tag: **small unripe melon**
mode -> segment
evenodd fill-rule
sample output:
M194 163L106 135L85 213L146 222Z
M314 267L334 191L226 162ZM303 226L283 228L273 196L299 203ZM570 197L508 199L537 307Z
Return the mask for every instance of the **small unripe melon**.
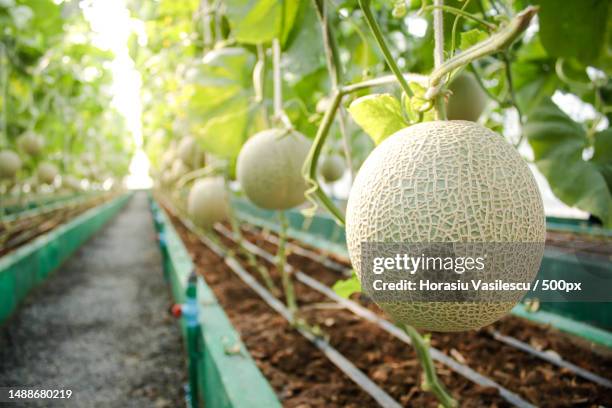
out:
M213 226L215 222L220 222L226 219L229 213L229 196L225 186L224 178L220 177L207 177L196 181L189 192L187 203L187 211L189 216L196 225L203 228L208 228Z
M258 133L249 139L242 148L237 159L237 178L240 183L245 194L255 205L266 209L281 210L294 207L304 202L307 185L302 175L301 169L311 147L311 142L299 132L282 129L270 129Z
M194 138L190 136L187 136L182 139L179 145L178 150L178 155L185 165L191 168L195 168L198 167L200 158L200 150Z
M414 125L399 131L382 142L367 158L357 175L348 199L346 219L347 244L351 260L359 278L363 282L361 270L361 247L363 243L532 243L544 244L545 236L545 219L542 200L533 175L516 150L498 134L476 123L467 121L434 121ZM491 302L447 302L401 301L377 302L387 313L399 322L432 331L459 331L475 329L492 323L511 310L524 294L518 293L515 301ZM512 275L500 277L529 283L536 276L543 252L531 254L510 253L516 263L511 267Z
M324 158L320 166L320 173L323 178L326 182L331 183L336 181L340 179L344 175L345 169L345 163L342 157L335 155L331 155Z
M453 92L449 98L447 106L447 116L449 120L458 120L477 121L485 108L487 101L487 96L478 83L477 80L471 72L464 72L454 79L449 86L449 90Z
M74 176L70 175L65 175L67 176L62 176L62 187L66 188L70 190L77 191L81 189L81 184L79 179Z
M40 182L48 184L52 184L58 174L58 169L54 164L45 162L39 165L37 171L37 175Z
M182 160L178 159L176 159L173 163L170 172L171 176L174 181L176 181L184 175L189 172L189 168L184 164Z
M43 142L41 138L32 132L28 132L23 135L19 138L18 143L21 149L26 153L31 156L36 157L42 153L43 146Z
M15 177L16 173L21 169L22 163L19 157L14 151L10 150L4 150L0 152L0 178L11 178Z

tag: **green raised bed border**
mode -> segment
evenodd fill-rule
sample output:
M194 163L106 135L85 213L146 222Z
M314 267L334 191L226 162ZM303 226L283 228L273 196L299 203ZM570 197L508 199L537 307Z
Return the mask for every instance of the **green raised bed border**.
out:
M186 345L190 369L190 384L197 384L197 391L190 394L197 397L198 401L191 401L191 407L222 408L250 408L254 407L281 408L280 403L271 386L256 365L210 288L202 277L198 275L196 284L199 331L195 342L190 341L186 317L181 318L181 327ZM191 258L184 245L164 211L152 199L151 207L163 257L164 273L170 284L175 303L183 304L188 300L186 294L189 288L189 278L194 268Z
M70 221L35 239L31 242L0 258L0 324L6 320L15 310L19 304L32 289L41 283L79 248L83 243L103 226L130 198L132 194L125 194L109 202L88 210Z
M550 325L562 331L566 332L607 347L612 347L612 332L606 329L612 327L612 303L594 303L599 306L594 308L593 303L583 302L549 302L540 304L540 310L533 312L528 311L523 304L519 304L512 310L512 314L538 323ZM288 210L286 214L289 221L288 235L293 238L326 252L333 253L348 259L348 253L345 243L345 230L326 214L318 214L309 221L297 210ZM578 268L584 267L585 259L579 265L574 257L547 248L538 277L542 279L566 279ZM278 233L279 226L274 212L258 208L243 199L237 199L232 202L236 209L236 213L239 218L251 224L274 231ZM599 272L612 274L612 263L592 261L587 263L589 268L596 268ZM586 232L583 228L581 232Z
M68 193L64 194L48 194L40 196L20 204L15 204L3 205L0 208L0 214L9 215L17 215L27 211L34 210L41 207L53 204L58 204L73 200L73 199L81 197L93 197L102 193L98 191L93 191L91 192ZM12 197L8 199L13 202L16 198Z

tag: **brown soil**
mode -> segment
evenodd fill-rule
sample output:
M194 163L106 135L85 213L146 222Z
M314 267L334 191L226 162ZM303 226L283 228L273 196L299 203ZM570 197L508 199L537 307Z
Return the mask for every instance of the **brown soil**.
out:
M94 207L111 200L115 195L106 194L101 196L97 196L79 204L68 203L64 206L41 214L16 220L8 224L0 223L0 257L30 242L36 238L44 234L69 221L77 216Z
M373 406L375 402L332 365L318 350L304 339L252 291L215 255L174 219L176 227L193 257L199 271L207 280L262 371L274 388L285 406ZM514 336L542 350L553 350L574 363L603 375L612 371L612 361L580 347L551 329L510 316L485 329L463 333L446 334L434 333L431 340L433 346L537 405L554 407L612 405L612 394L606 389L579 378L571 373L494 340L489 334L492 329ZM311 324L320 326L333 345L388 393L405 406L436 406L436 401L431 395L420 390L421 369L411 347L391 336L375 325L362 320L346 310L329 306L330 299L297 282L296 290L303 316ZM483 388L467 380L440 364L436 364L440 379L463 406L508 406L495 389ZM325 268L313 260L290 254L289 262L310 276L328 285L333 285L340 277L339 273ZM256 234L245 234L253 242L270 252L276 248ZM383 313L374 304L355 294L354 299L378 313ZM269 271L280 288L280 279L275 269ZM225 245L234 247L228 240L222 239Z

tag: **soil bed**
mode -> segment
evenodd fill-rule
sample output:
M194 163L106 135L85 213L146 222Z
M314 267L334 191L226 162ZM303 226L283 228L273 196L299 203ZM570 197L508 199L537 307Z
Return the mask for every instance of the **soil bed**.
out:
M489 334L495 330L507 335L513 336L539 350L555 353L574 364L607 378L612 370L612 359L610 355L601 355L583 346L583 343L548 326L541 325L509 315L499 321L480 330L460 333L432 333L431 344L462 363L489 377L510 390L516 392L533 403L542 406L559 406L576 404L595 405L612 405L612 395L609 390L578 377L569 371L545 362L524 352L494 340ZM313 278L331 286L338 280L343 278L339 272L327 269L319 263L308 258L293 254L288 257L289 263ZM275 253L276 247L259 234L244 232L244 236L257 245L269 252ZM384 312L364 296L353 295L352 299L383 316ZM312 248L308 248L315 252L321 252Z
M270 382L285 407L307 406L316 407L359 407L378 406L375 402L338 369L314 346L307 341L261 299L226 266L221 259L205 246L177 220L172 220L193 258L199 273L206 279L261 370ZM319 325L329 338L329 342L394 398L405 406L437 407L437 402L431 395L420 390L420 368L412 349L372 324L362 320L348 311L336 308L324 309L328 300L304 285L296 284L296 291L301 305L306 305L306 310L303 314L311 323ZM481 387L437 364L440 377L453 393L461 397L461 405L468 407L489 406L493 407L508 406L495 390ZM273 269L272 274L280 287L278 276ZM223 239L223 243L230 247L230 243ZM242 265L248 269L243 259Z

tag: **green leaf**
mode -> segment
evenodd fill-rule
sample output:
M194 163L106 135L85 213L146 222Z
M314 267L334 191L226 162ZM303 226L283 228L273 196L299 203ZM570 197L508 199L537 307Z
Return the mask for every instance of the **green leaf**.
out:
M233 35L238 42L249 44L260 44L269 42L276 38L280 38L281 42L284 43L291 30L296 17L300 2L294 1L262 0L225 0L226 8L226 13Z
M606 180L609 190L612 191L612 127L594 134L594 152L591 160L597 167Z
M576 123L557 107L549 98L545 98L531 113L524 127L524 131L534 152L534 157L537 167L547 179L554 194L566 204L586 211L600 218L606 226L612 226L612 195L608 184L601 171L601 156L609 153L609 136L606 132L600 140L599 151L592 161L585 161L582 157L584 148L588 146L586 133L580 124Z
M63 21L61 14L61 8L51 0L19 0L17 4L24 4L32 10L33 16L28 25L34 30L42 33L46 36L52 36L61 33L63 29L62 25Z
M367 96L361 97L352 102L348 110L354 120L373 140L378 145L389 136L398 131L408 126L408 124L403 117L400 102L393 96L389 94L373 94Z
M360 283L355 273L349 278L344 280L340 280L335 283L332 288L336 294L344 298L348 298L354 293L358 293L362 291Z
M309 74L317 70L325 64L323 41L317 15L311 1L302 2L296 29L288 40L286 50L283 54L283 71L288 72L297 77L301 77Z
M488 38L487 33L481 30L477 29L472 29L465 32L460 33L460 49L463 50L467 49L481 41L482 41Z
M596 60L600 53L604 42L610 0L562 0L539 0L535 2L540 6L539 17L540 33L544 47L551 56L567 58L575 57L588 62Z
M242 48L226 48L209 52L201 64L194 68L195 72L189 84L184 90L188 98L187 106L188 110L189 129L205 150L226 158L234 158L239 151L240 147L246 138L261 128L259 120L251 120L254 110L252 104L254 92L252 88L251 75L255 60L254 56Z

